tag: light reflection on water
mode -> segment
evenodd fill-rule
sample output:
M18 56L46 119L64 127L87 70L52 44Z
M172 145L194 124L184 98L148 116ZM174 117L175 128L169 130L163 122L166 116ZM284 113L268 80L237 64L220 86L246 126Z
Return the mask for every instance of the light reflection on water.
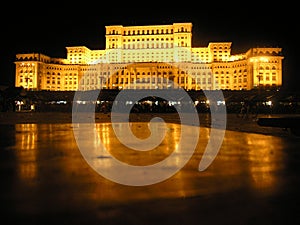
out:
M236 184L241 185L248 183L250 187L262 191L266 190L271 191L276 191L280 181L278 173L285 169L286 157L284 150L285 146L284 139L272 136L256 134L242 133L227 131L220 154L216 157L215 166L217 166L219 160L223 167L223 171L219 173L233 176L238 176L239 178Z
M90 168L81 155L74 138L72 130L72 124L16 124L11 138L15 140L11 145L2 147L1 152L6 149L10 153L1 159L10 164L10 169L15 171L16 176L9 177L12 183L17 184L11 192L17 196L30 193L30 197L41 198L48 203L53 205L62 200L72 199L61 204L81 203L87 201L92 205L100 202L122 202L132 200L166 197L174 197L200 195L230 191L240 188L246 188L258 192L273 192L279 190L281 179L279 173L285 169L285 140L281 138L263 135L226 131L225 138L221 149L216 158L206 171L200 173L197 169L210 134L209 129L201 127L199 143L194 155L188 164L178 173L166 181L146 187L130 187L117 184L103 178ZM161 146L156 149L143 153L128 149L120 144L116 139L111 126L106 123L98 123L95 127L99 136L95 137L90 133L86 133L84 138L97 142L101 141L114 156L121 160L140 165L157 162L168 156L178 146L180 131L179 124L169 124L169 129L173 132L168 132ZM132 131L144 139L149 133L142 123L136 123ZM30 191L25 187L31 186ZM107 167L109 167L109 160L107 160ZM46 192L49 197L45 198Z
M173 151L177 151L177 147L179 142L180 134L180 126L173 124L168 124L166 135L164 139L159 146L151 150L147 151L139 151L131 149L119 141L110 124L103 123L101 124L96 124L96 128L99 138L96 137L92 140L97 141L101 140L109 153L119 160L127 163L131 165L136 165L140 166L145 165L150 165L160 161L164 159L170 155ZM147 138L151 135L150 131L148 127L148 123L132 123L131 128L133 134L142 141Z
M253 137L247 136L247 140L249 148L248 154L249 162L249 169L252 179L252 185L257 188L261 189L265 189L271 186L274 190L278 189L279 183L280 182L277 178L278 174L277 173L284 170L285 162L284 147L284 143L283 139L278 138L271 136L267 136L262 138L258 135L253 135Z
M21 141L16 141L16 145L15 148L19 150L15 152L17 155L16 160L20 160L17 164L20 178L26 181L30 181L36 179L37 177L37 169L38 171L37 164L38 164L37 159L37 154L38 152L36 151L37 145L38 135L37 128L37 124L17 124L16 127L16 138ZM21 134L20 136L17 134Z

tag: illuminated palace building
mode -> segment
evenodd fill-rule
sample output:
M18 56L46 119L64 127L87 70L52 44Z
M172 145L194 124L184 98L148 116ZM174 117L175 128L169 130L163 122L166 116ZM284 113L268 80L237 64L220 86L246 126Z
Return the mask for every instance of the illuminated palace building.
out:
M210 42L207 47L192 47L192 23L174 23L170 25L128 26L116 25L106 27L106 42L104 50L92 50L84 46L78 46L66 47L67 53L67 58L53 58L40 53L16 54L16 63L15 86L31 90L72 91L79 90L112 89L124 89L128 88L145 89L158 89L168 87L180 87L186 90L249 90L261 86L278 87L282 85L282 49L277 47L251 48L246 53L231 54L231 42Z

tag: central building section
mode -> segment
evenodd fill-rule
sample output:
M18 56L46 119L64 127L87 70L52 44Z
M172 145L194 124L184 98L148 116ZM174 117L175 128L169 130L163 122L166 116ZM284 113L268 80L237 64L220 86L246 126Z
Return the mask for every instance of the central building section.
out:
M137 62L180 62L191 61L192 25L191 23L175 23L172 25L146 26L122 27L124 26L106 26L106 48L108 55L108 61L112 63L122 62L126 63Z
M80 90L88 90L100 88L109 89L124 89L128 88L141 89L149 89L174 88L174 85L186 89L212 89L217 88L212 83L211 65L205 64L209 62L222 60L229 61L231 43L211 43L209 47L201 48L192 48L192 23L174 23L170 25L130 26L114 25L106 26L106 39L105 50L91 50L83 46L67 47L67 59L72 64L80 64L82 69L79 73L79 80L81 80L79 87ZM225 49L217 55L213 53L216 48ZM191 70L197 71L192 77ZM196 63L194 67L191 67L191 62ZM202 76L197 78L197 74ZM98 76L94 74L98 72Z

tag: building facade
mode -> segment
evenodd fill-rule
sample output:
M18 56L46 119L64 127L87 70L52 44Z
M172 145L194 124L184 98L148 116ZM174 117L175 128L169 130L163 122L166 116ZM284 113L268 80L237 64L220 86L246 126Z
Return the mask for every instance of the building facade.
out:
M282 83L282 65L283 57L281 48L251 48L247 52L231 55L231 42L211 42L205 47L192 47L192 23L174 23L170 25L130 26L115 25L106 27L106 42L104 50L92 50L84 46L78 46L66 47L67 53L67 58L53 58L40 53L22 54L17 54L15 62L16 67L15 80L15 86L31 90L71 91L78 90L111 89L124 89L128 88L141 89L154 89L178 87L188 90L220 90L224 89L235 90L249 90L261 86L280 87Z

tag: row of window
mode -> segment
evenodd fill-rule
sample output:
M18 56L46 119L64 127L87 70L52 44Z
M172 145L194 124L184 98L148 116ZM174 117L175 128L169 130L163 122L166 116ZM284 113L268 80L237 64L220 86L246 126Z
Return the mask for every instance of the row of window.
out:
M127 38L129 39L124 39L121 41L126 42L132 42L130 41L134 42L136 41L138 42L143 41L141 42L148 41L146 42L151 41L167 41L168 43L169 39L171 41L175 40L172 38L150 38L152 39L148 38L144 39L145 38L139 39L140 38L136 39L131 39ZM110 42L118 41L118 39L116 39L112 38L114 39L109 39L109 43ZM180 39L187 39L187 37L180 37Z
M122 78L108 79L107 81L104 79L82 79L80 83L82 84L80 85L84 85L105 84L103 83L110 84L128 84L129 82L134 83L145 83L149 84L158 83L167 83L175 81L173 80L164 79L162 78L159 77L155 78L151 78L153 79L147 78L142 78L137 80L134 78ZM194 84L198 83L201 84L211 84L211 78L203 78L202 80L200 79L191 79L191 83ZM188 84L189 79L187 78L189 77L177 77L176 81L178 84L182 84L183 83Z
M143 30L145 29L139 30L140 29L136 30L125 30L123 31L123 35L148 35L165 34L173 34L173 29L154 29L148 30L150 29ZM117 30L112 30L107 33L107 34L112 35L121 35L121 33ZM182 28L177 30L177 32L192 32L186 28L182 27Z
M137 44L123 44L123 49L161 49L170 48L174 48L174 43L139 43ZM188 47L188 45L186 42L182 41L183 42L178 43L178 45L175 44L175 46L182 47ZM119 48L119 45L114 43L111 43L108 48L111 49L115 49Z

